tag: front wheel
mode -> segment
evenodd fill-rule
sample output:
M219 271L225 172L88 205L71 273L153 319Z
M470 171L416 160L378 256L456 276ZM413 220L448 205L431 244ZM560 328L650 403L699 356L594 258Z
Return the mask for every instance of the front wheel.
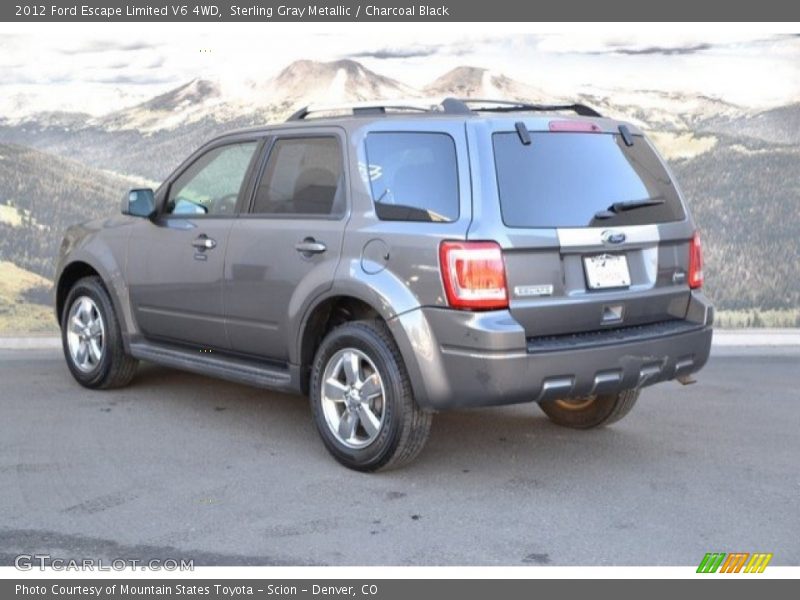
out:
M399 351L385 325L379 321L356 321L341 325L327 335L316 353L310 383L311 408L316 426L328 451L342 464L354 470L369 471L399 467L413 460L422 449L427 439L431 422L431 413L419 408L414 399L409 378Z
M121 387L129 383L134 375L138 361L125 354L119 322L114 312L113 305L108 293L98 277L92 276L79 280L70 290L67 296L62 315L61 323L63 348L68 367L74 378L82 385L88 388L105 389Z
M594 395L582 398L547 401L540 404L542 411L556 424L567 427L581 429L587 429L611 424L623 418L634 406L639 396L639 390L627 390L614 394Z

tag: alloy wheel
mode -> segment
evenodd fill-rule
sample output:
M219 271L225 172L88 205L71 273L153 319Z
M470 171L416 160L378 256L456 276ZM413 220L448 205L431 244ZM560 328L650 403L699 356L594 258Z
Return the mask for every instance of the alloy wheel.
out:
M102 360L105 346L105 325L99 309L94 300L87 296L80 296L73 302L68 315L66 324L68 348L72 362L82 372L90 372L96 368Z
M372 360L363 352L354 348L344 348L334 353L328 361L323 374L321 394L322 407L327 425L336 440L348 448L359 449L367 447L377 439L385 421L385 390L381 376Z

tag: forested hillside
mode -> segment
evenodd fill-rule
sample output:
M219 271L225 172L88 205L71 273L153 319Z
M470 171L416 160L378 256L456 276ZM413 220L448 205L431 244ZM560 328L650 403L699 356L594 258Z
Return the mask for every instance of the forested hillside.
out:
M118 211L123 193L135 184L134 180L100 171L71 160L16 145L0 144L0 247L0 260L10 261L18 266L48 278L52 278L58 249L64 231L69 225Z
M672 161L673 167L703 234L707 291L719 307L727 309L759 308L766 309L800 307L800 150L750 141L745 143L721 137L716 147L689 160Z

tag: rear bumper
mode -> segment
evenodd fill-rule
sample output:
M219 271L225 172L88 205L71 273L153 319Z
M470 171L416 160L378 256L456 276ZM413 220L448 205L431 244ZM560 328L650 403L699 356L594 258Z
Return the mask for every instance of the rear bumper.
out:
M403 353L414 387L416 397L421 406L435 410L462 407L488 406L583 396L596 393L614 393L622 390L647 386L698 371L708 360L712 335L713 309L702 294L694 292L686 319L585 334L526 339L524 331L507 311L472 313L436 308L420 308L392 319L390 323Z

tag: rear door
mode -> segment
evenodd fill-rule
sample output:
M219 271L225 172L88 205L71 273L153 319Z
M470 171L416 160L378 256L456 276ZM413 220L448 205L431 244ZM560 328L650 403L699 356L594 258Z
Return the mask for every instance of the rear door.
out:
M605 123L602 127L585 120L538 120L528 125L530 144L517 132L514 123L488 132L495 170L494 188L502 231L511 313L525 327L528 337L592 331L604 328L646 324L685 317L690 294L687 280L689 240L693 231L671 176L643 135L626 135L627 139ZM482 237L479 226L469 237Z
M288 317L305 306L305 302L331 287L340 256L347 209L347 183L344 165L345 136L338 128L304 128L297 131L284 131L269 140L248 207L234 224L228 245L224 282L224 298L228 334L234 351L284 362L288 361L289 334Z

